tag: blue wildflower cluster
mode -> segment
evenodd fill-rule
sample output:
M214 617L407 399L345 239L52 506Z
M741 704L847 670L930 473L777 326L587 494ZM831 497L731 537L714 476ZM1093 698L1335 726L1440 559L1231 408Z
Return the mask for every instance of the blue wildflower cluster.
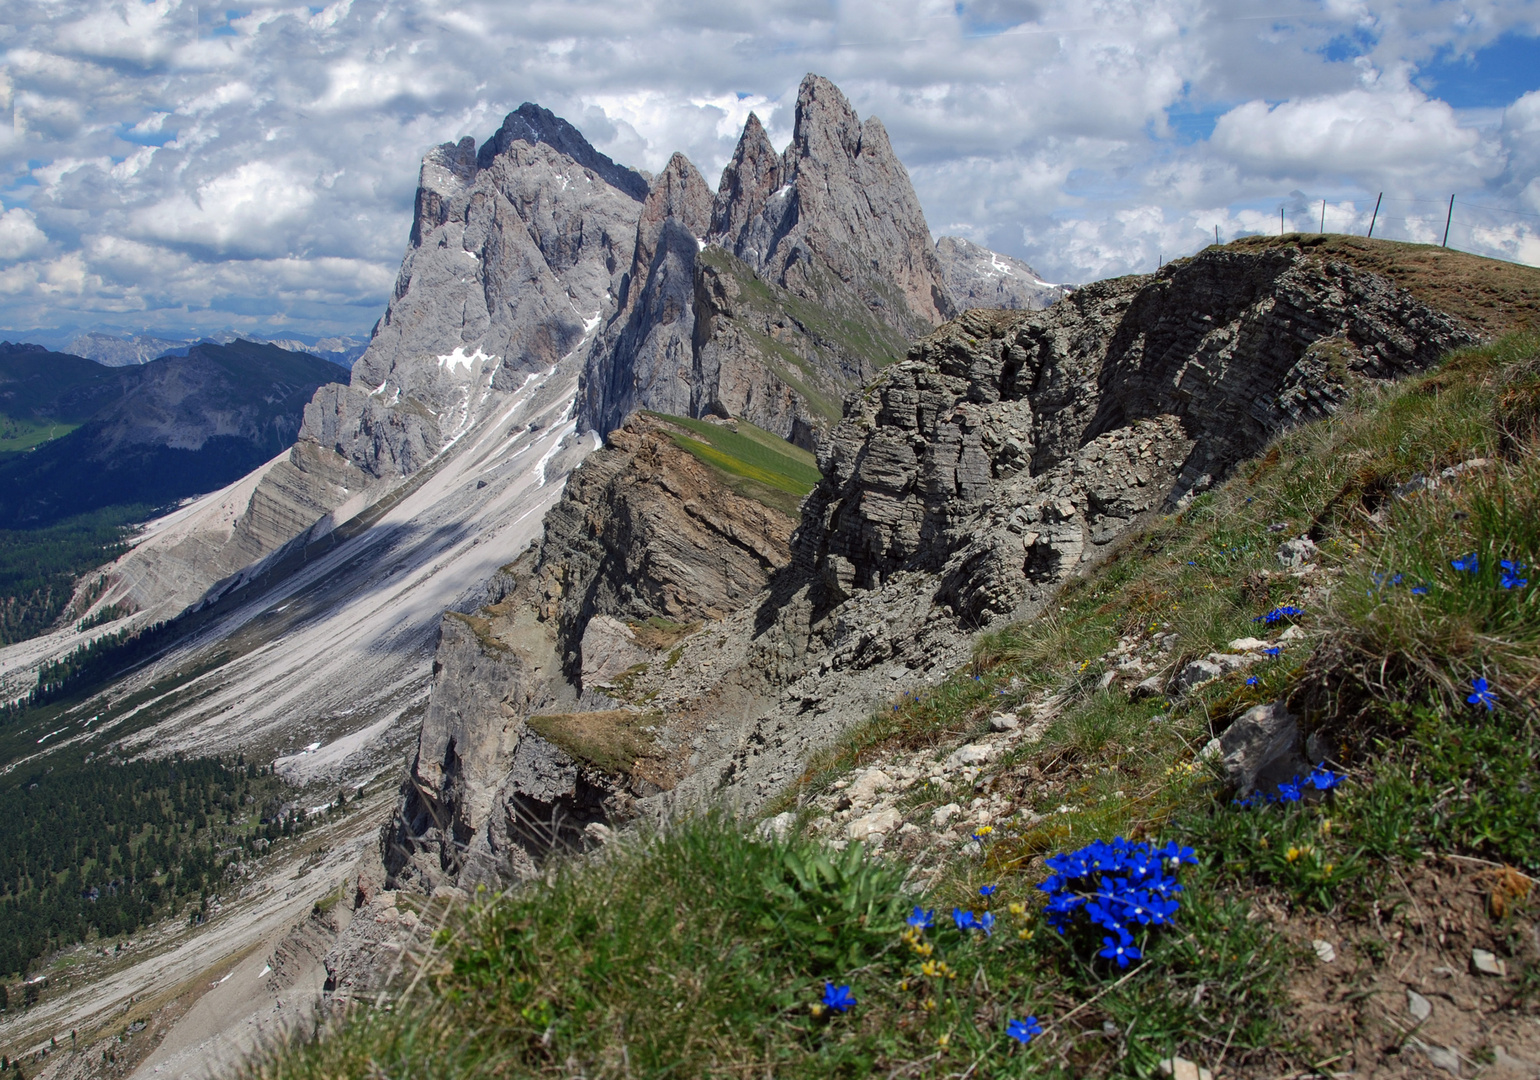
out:
M1317 767L1307 776L1302 778L1297 775L1290 781L1279 784L1275 793L1258 791L1244 799L1235 799L1235 805L1245 807L1300 802L1305 796L1306 788L1324 792L1340 787L1344 779L1342 775L1323 767Z
M1180 904L1176 897L1183 890L1173 874L1182 863L1197 863L1193 850L1171 843L1157 850L1147 843L1134 843L1117 836L1112 842L1096 841L1078 850L1052 856L1045 861L1053 874L1038 887L1049 895L1044 919L1063 935L1075 929L1081 914L1103 941L1097 955L1124 967L1142 955L1133 934L1142 928L1169 925Z
M1285 605L1273 609L1262 615L1255 617L1253 621L1270 625L1286 618L1293 618L1303 614L1303 609L1290 605Z

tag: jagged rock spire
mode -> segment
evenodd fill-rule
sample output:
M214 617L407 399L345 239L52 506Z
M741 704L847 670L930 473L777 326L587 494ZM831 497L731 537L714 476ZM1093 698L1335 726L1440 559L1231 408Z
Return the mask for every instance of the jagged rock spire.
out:
M729 165L724 169L712 210L711 235L735 254L742 248L748 228L764 210L772 195L781 188L783 181L782 163L757 115L751 112Z

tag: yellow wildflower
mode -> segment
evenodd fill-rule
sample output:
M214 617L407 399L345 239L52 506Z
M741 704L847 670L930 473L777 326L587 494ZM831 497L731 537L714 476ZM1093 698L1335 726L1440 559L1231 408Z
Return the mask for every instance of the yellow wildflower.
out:
M990 835L993 831L993 827L990 825L982 825L976 831L976 835L983 836Z
M821 1017L824 1011L824 1006L820 1003L815 1003L810 1004L810 1010L813 1017Z
M944 1049L948 1047L950 1039L950 1032L944 1032L937 1038L937 1044L940 1048Z
M1024 928L1018 932L1018 938L1023 941L1029 941L1034 937L1034 932L1030 929L1026 929Z
M937 1007L937 1003L933 997L927 997L922 1003L922 1008L927 1011L934 1011Z
M1025 915L1026 908L1023 902L1012 902L1008 908L1010 914L1020 917Z
M928 960L921 966L921 974L927 977L938 977L942 974L942 970L945 966L943 961L938 968L938 962Z

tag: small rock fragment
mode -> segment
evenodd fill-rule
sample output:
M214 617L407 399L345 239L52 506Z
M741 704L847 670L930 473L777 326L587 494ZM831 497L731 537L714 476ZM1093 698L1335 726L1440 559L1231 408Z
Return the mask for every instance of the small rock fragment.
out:
M1107 671L1099 678L1096 689L1099 691L1106 691L1112 684L1116 677L1116 671Z
M1184 1058L1176 1057L1167 1059L1162 1059L1159 1063L1159 1068L1162 1074L1176 1080L1212 1080L1212 1074L1210 1070Z
M854 820L847 826L847 836L854 841L865 841L873 834L885 835L896 830L902 821L902 815L895 809L887 808Z
M1245 637L1233 640L1227 646L1231 651L1240 652L1246 652L1259 650L1268 646L1267 641L1253 637Z
M1312 941L1313 948L1320 962L1325 963L1331 963L1335 961L1336 957L1334 946L1329 942L1317 939Z
M1160 696L1163 692L1163 682L1159 676L1152 676L1137 684L1130 692L1130 699L1139 700L1150 697Z
M1221 666L1208 660L1195 660L1186 665L1176 678L1176 686L1179 691L1187 691L1218 678L1225 672Z
M1021 722L1015 713L1005 713L990 717L989 724L991 731L998 732L1012 731L1018 729Z
M877 792L894 787L894 781L888 773L879 768L874 767L867 770L849 786L847 793L854 804L870 804L874 799Z
M961 806L956 803L949 803L938 808L931 817L931 824L938 829L945 829L957 814L961 813Z
M1457 1077L1460 1075L1459 1055L1452 1049L1440 1046L1432 1045L1414 1039L1409 1041L1418 1047L1435 1067L1442 1069Z
M1318 552L1317 545L1307 536L1303 535L1282 543L1275 554L1283 568L1296 568L1312 561Z
M1506 962L1488 950L1477 948L1472 950L1472 967L1479 974L1497 977L1506 977Z
M1432 1011L1432 1005L1429 1000L1410 988L1407 992L1408 1010L1414 1019L1420 1023L1427 1020L1430 1016Z
M794 825L796 818L795 814L789 811L778 814L759 823L756 830L762 838L780 840L784 839L789 829ZM585 828L585 834L589 831L591 827Z
M991 747L981 744L966 744L953 752L946 760L946 765L951 768L974 767L988 763L994 755Z

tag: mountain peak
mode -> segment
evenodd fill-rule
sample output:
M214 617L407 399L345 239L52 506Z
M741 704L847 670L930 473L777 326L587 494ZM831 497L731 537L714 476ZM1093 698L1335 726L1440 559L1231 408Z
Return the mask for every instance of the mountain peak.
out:
M825 77L809 73L800 84L796 106L792 147L798 157L828 159L841 152L847 157L855 157L860 151L862 125L853 107L838 87Z
M521 141L532 144L546 143L638 201L645 199L649 189L646 179L634 170L616 164L612 159L596 150L571 123L537 104L526 102L507 116L501 127L477 152L477 165L486 169L512 142Z

